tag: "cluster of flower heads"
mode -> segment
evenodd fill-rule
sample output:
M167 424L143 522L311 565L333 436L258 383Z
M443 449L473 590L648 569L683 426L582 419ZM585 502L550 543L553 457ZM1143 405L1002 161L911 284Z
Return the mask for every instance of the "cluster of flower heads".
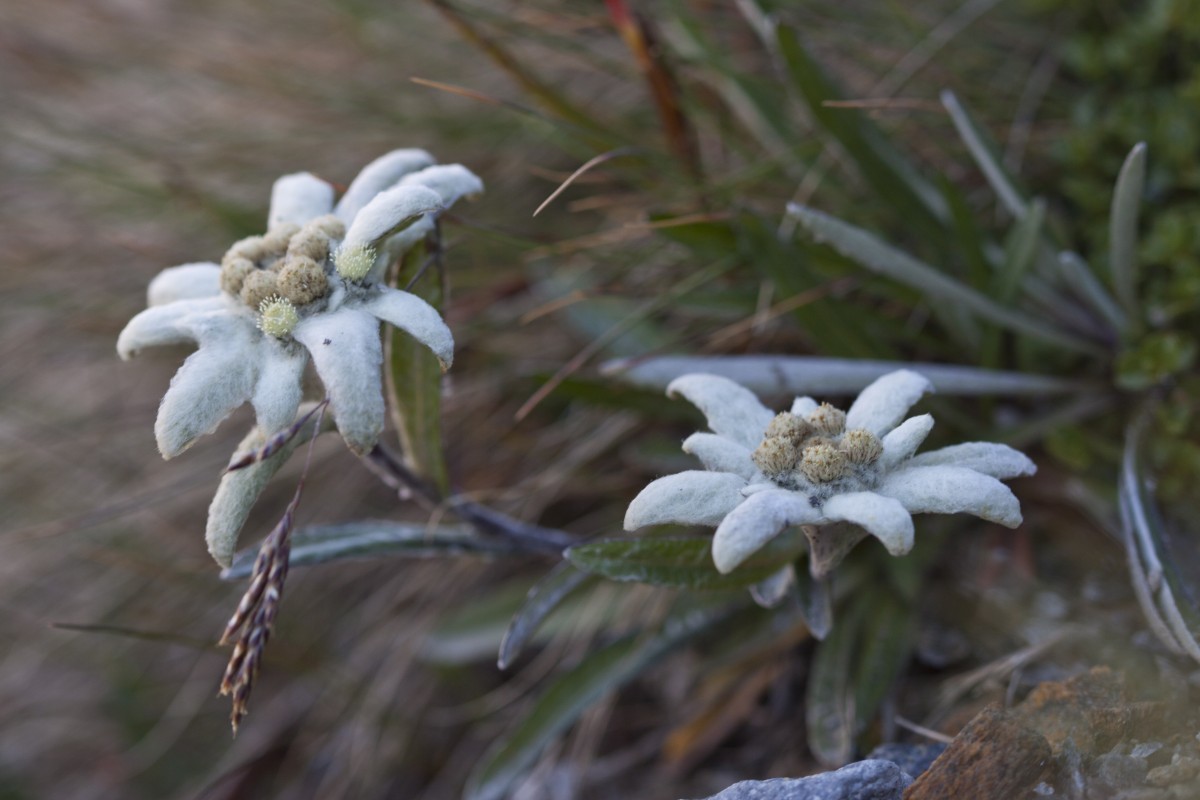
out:
M254 406L259 428L267 436L292 424L301 400L303 374L311 358L329 396L339 431L354 452L365 453L375 444L384 424L379 321L385 321L407 332L432 350L446 369L453 359L453 336L437 311L418 297L380 284L387 265L432 230L436 216L460 199L482 193L481 180L461 165L437 165L425 150L406 149L391 152L366 166L335 205L335 187L309 173L287 175L274 182L266 233L238 241L227 251L220 263L189 264L164 270L149 284L148 308L130 321L118 338L118 354L127 359L148 346L194 342L199 346L178 371L160 405L154 432L164 458L176 456L247 400Z
M713 432L692 434L682 448L698 457L707 469L666 476L649 484L630 504L625 521L626 530L666 523L716 526L712 551L717 570L729 573L789 526L806 526L810 529L846 522L879 539L893 556L907 553L914 544L913 513L968 513L1012 528L1021 523L1019 501L1000 480L1035 473L1036 467L1026 456L1003 444L972 442L914 455L934 424L929 414L903 419L911 406L932 387L924 377L906 369L883 376L864 389L846 412L806 397L797 398L789 411L775 415L744 387L719 376L697 374L680 377L668 387L668 395L683 395L704 413ZM834 544L831 559L811 565L815 572L829 571L845 550ZM810 532L810 548L821 541Z

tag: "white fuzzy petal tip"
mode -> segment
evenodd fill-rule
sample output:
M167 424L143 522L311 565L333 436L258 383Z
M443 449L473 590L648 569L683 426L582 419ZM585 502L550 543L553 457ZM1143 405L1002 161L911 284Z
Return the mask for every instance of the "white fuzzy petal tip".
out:
M751 449L757 447L767 426L775 416L769 409L765 408L752 392L733 381L723 377L709 374L689 374L677 378L668 385L667 393L669 397L682 396L698 408L705 416L712 431Z
M883 451L879 463L880 469L889 470L911 456L925 439L933 428L934 420L931 415L925 414L907 419L882 438Z
M792 525L819 524L824 518L803 496L788 491L768 489L752 495L726 515L715 531L712 548L713 563L722 574L732 571L787 527Z
M293 337L307 348L330 398L338 429L347 445L358 455L363 455L374 446L383 429L385 411L381 374L382 352L379 334L379 322L363 310L344 308L336 312L316 315L303 319L293 331Z
M898 424L907 412L924 394L933 390L932 384L923 376L910 370L899 370L880 377L862 391L847 412L846 428L864 428L877 436L882 437Z
M220 291L220 268L217 264L205 262L186 264L166 269L159 273L149 284L147 292L147 306L165 305L172 302L217 296Z
M378 194L394 185L406 175L434 164L436 160L427 152L420 149L399 149L390 152L376 159L363 168L353 181L337 205L335 213L344 223L349 224L360 211Z
M877 489L878 493L899 500L910 513L967 513L1013 529L1022 522L1019 502L1008 487L995 478L964 467L938 465L907 467L888 475Z
M894 557L909 553L914 543L914 524L910 513L898 500L870 492L853 492L834 496L824 503L823 512L830 521L844 521L859 526L878 539Z
M716 434L699 432L691 435L683 443L682 448L684 452L696 456L708 470L718 472L727 472L736 474L748 480L753 477L756 471L749 448Z
M330 213L333 204L334 190L330 184L307 172L282 176L276 180L272 188L270 209L268 217L268 229L276 228L282 225L290 224L301 225L310 220Z
M1033 461L1022 453L1006 445L987 442L969 442L943 448L914 456L908 463L909 466L926 466L945 465L963 467L1000 479L1007 479L1036 474L1037 468Z
M196 337L187 321L193 316L220 309L224 304L221 297L183 300L149 308L134 316L126 325L119 335L117 345L118 354L124 360L128 360L147 347L180 344L195 341Z
M168 460L189 448L199 436L210 433L235 409L250 398L254 388L257 370L257 360L235 344L227 349L219 346L203 347L187 359L174 377L160 404L155 427L156 438L161 454Z
M375 196L354 218L343 242L343 248L376 248L381 241L419 220L423 215L438 212L443 208L440 196L431 189L416 185L404 185L390 189Z
M453 364L454 348L453 335L441 316L434 307L414 294L381 286L377 293L363 304L363 308L382 320L407 333L432 351L438 359L444 372Z
M805 396L795 398L789 412L797 416L806 417L817 409L819 405L812 397Z
M657 479L644 488L630 504L624 520L625 529L631 531L647 526L668 523L715 526L735 507L742 501L741 489L746 485L745 480L734 474L700 471L687 471Z
M429 188L438 193L445 208L449 208L462 198L472 199L482 194L485 189L482 180L467 168L457 164L431 166L405 176L401 181L401 185L417 185Z

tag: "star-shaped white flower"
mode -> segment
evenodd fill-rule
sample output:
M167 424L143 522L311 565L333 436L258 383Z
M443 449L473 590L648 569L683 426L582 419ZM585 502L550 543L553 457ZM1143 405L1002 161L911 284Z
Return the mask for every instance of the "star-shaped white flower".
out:
M481 193L482 182L461 165L435 166L429 153L410 149L391 152L365 167L335 206L333 186L306 172L285 176L273 184L267 234L237 242L218 263L187 264L162 271L148 286L148 308L133 318L119 336L117 350L124 360L149 346L184 343L199 345L175 375L160 405L155 428L159 448L166 459L180 453L246 401L253 403L259 428L268 436L293 422L301 398L303 374L310 356L329 396L339 431L353 451L362 454L375 444L384 424L379 321L389 322L430 348L447 369L453 358L453 336L437 311L417 296L382 285L378 280L389 262L425 236L435 216L462 197Z
M904 555L914 546L913 513L968 513L1011 528L1021 524L1019 501L1000 480L1035 473L1036 467L1027 457L1006 445L982 442L960 444L914 456L934 423L929 414L903 419L909 408L932 387L927 378L903 369L883 376L864 389L846 413L806 397L797 398L788 412L777 415L763 406L753 393L726 378L703 374L684 375L671 383L667 394L683 396L703 412L713 433L695 433L684 442L683 450L697 456L707 469L666 476L649 484L630 504L624 521L627 531L662 523L716 526L712 550L716 569L727 574L787 527L849 523L878 538L892 555Z

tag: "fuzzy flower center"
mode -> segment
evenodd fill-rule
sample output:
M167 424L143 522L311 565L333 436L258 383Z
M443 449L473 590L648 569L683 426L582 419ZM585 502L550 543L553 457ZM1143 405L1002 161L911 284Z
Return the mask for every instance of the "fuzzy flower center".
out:
M366 277L374 264L376 252L371 248L363 246L347 247L340 248L335 256L335 263L338 274L344 279L350 281L359 281Z
M753 462L771 482L783 488L819 494L829 491L868 487L875 482L879 469L875 466L884 448L877 436L864 429L845 430L846 413L826 403L805 416L784 412L777 415L766 428L763 440L752 454Z
M235 243L222 258L220 279L222 290L239 299L248 307L260 311L264 304L276 298L286 299L295 311L311 304L328 294L330 290L330 279L335 270L331 259L332 241L345 236L345 226L334 215L326 215L309 221L303 227L290 224L281 225L260 236L252 236Z
M259 306L259 313L258 326L264 333L277 338L282 338L288 336L300 321L300 316L294 304L284 297L276 296L265 300Z

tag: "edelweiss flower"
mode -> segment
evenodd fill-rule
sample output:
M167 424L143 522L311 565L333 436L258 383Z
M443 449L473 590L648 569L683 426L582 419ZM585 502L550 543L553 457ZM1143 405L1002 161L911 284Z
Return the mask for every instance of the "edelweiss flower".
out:
M1006 445L973 441L914 456L916 449L929 433L934 421L928 413L901 421L908 410L932 385L921 374L901 369L878 379L863 390L846 413L806 397L797 398L789 411L777 415L765 408L751 392L726 378L701 374L685 375L672 382L667 394L684 396L704 413L713 433L693 433L682 449L697 456L708 471L687 471L651 482L632 502L624 519L627 530L665 523L717 526L712 547L715 566L723 574L732 570L789 526L806 526L815 575L825 574L859 539L853 532L848 541L831 541L819 528L835 523L849 523L878 538L892 555L905 555L914 546L912 514L966 512L1012 528L1021 523L1019 501L1000 480L1034 473L1037 467L1024 455ZM847 530L829 530L828 533L845 540Z
M155 428L159 448L165 459L179 454L248 399L254 406L259 428L268 436L292 423L300 402L302 377L310 355L325 386L341 434L349 446L361 455L375 444L384 424L379 321L390 322L431 349L447 369L453 357L453 336L436 310L417 296L378 283L388 264L433 227L433 217L463 196L481 193L482 182L460 165L433 166L433 158L422 150L397 150L364 167L335 207L333 186L306 172L285 176L273 184L267 233L234 243L220 263L189 264L164 270L148 286L148 309L135 316L120 334L117 349L124 360L148 346L194 342L200 347L179 369L160 405Z

